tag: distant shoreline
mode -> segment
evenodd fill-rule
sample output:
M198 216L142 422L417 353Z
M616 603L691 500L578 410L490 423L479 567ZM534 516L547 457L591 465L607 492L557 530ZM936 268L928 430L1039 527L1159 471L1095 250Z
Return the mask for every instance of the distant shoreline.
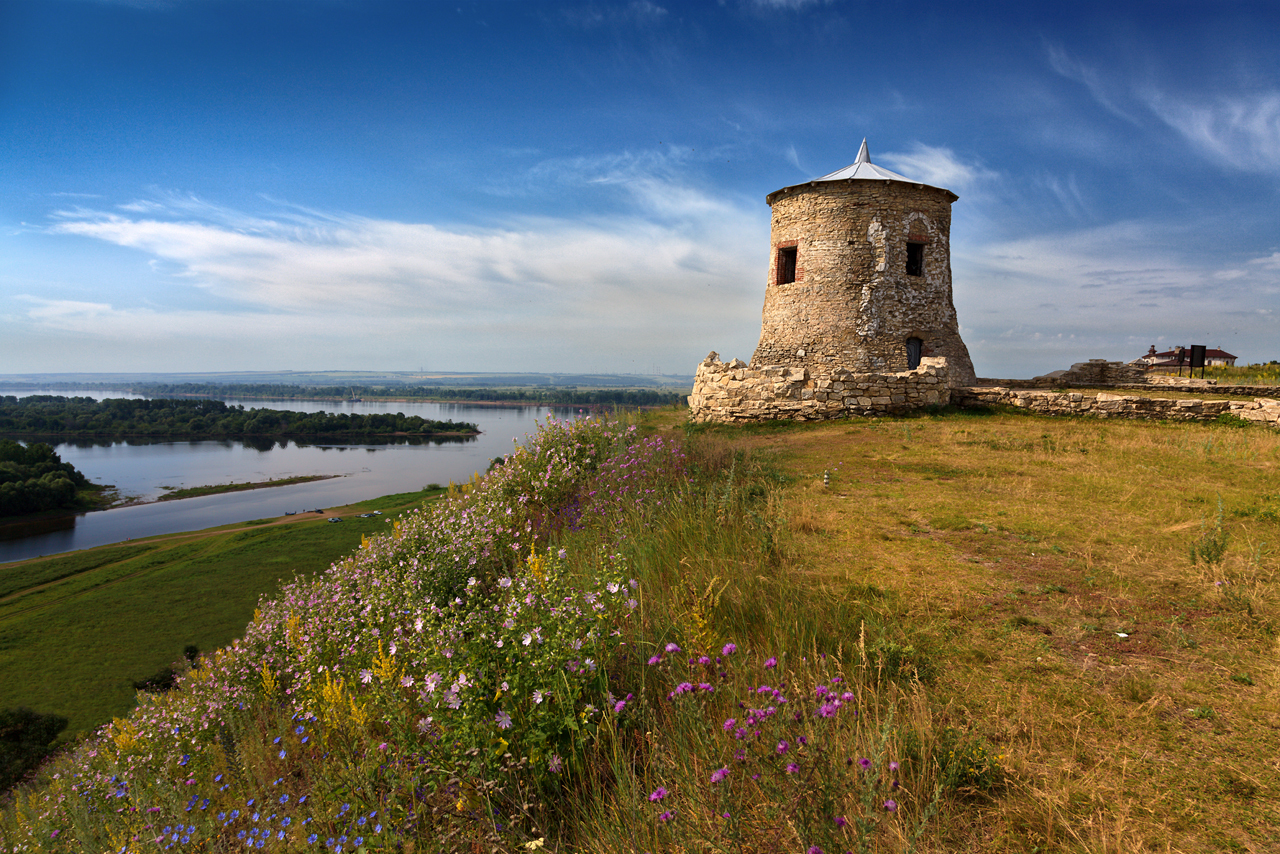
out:
M183 488L174 488L154 501L132 503L127 506L137 506L145 504L189 498L274 487L292 485L336 478L344 475L304 475L257 482L218 484Z

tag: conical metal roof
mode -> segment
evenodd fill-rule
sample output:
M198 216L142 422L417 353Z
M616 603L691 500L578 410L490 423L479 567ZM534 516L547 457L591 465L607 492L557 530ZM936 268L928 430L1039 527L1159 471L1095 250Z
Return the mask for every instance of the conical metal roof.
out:
M922 188L931 186L871 163L867 141L864 137L854 163L844 168L807 182L783 188L768 195L765 199L770 205L779 193L807 184L830 181L861 180L893 181L912 184ZM959 197L944 188L934 187L950 194L953 201Z
M911 183L920 183L900 174L871 163L866 139L864 138L854 163L844 168L813 180L816 181L827 181L851 179L887 180Z

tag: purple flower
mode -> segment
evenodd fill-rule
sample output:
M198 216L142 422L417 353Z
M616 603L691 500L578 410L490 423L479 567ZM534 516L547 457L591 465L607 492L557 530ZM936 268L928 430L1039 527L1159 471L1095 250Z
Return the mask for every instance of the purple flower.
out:
M673 643L667 643L664 650L668 653L676 653L681 651L681 648L677 644Z
M825 718L832 718L836 713L839 707L834 703L825 703L817 710L816 715Z
M661 655L655 655L650 657L648 661L648 665L656 665L661 663L663 659Z
M494 717L500 729L509 729L512 725L512 720L509 714L504 710L502 710Z
M729 770L727 767L723 767L711 773L711 783L719 783L729 776Z
M788 750L790 746L788 742L784 740L778 742L776 749L777 754L785 754Z
M800 770L799 765L793 762L787 764L786 769L787 773L791 773L792 774L796 773Z
M821 847L815 845L811 846L807 849L807 854L826 854Z
M871 761L867 758L858 758L858 765L864 770L869 770L871 766Z
M836 816L833 820L836 826L840 828L844 828L847 824L847 820L842 816Z
M652 802L657 802L662 800L668 795L668 790L660 786L649 795L649 800Z
M662 813L658 816L658 820L665 823L670 820L674 817L674 813L668 810Z
M898 806L895 800L890 799L886 799L883 804L884 810L891 812L895 812Z
M728 718L724 723L722 727L725 732L729 732L735 727L736 723L736 719L732 718Z
M771 669L776 667L777 661L776 657L770 657L764 664L764 668Z
M552 773L558 773L561 771L563 764L563 760L557 755L553 753L548 763L548 770Z
M722 655L727 656L731 655L736 652L737 648L735 643L730 642L725 645L722 649Z
M891 761L888 766L890 771L897 771L900 767L898 761Z

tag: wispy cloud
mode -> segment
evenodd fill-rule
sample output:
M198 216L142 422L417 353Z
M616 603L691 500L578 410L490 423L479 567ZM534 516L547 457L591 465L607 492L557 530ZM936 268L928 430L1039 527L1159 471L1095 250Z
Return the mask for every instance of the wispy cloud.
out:
M962 247L954 260L957 307L968 343L983 374L982 360L1007 366L1005 376L1022 377L1058 369L1087 358L1133 359L1150 343L1166 340L1221 345L1247 359L1276 358L1266 350L1280 337L1280 253L1227 267L1174 248L1180 237L1153 223L1125 222L1094 228L986 245L974 253Z
M643 168L604 170L624 187L632 209L628 214L583 221L528 216L494 228L460 228L385 220L279 205L269 213L237 211L183 195L161 195L100 210L78 207L59 212L48 232L68 238L87 238L137 250L171 272L177 287L165 305L138 307L127 292L88 302L27 298L27 321L59 330L102 336L115 329L122 337L152 327L189 334L207 341L220 338L219 330L296 335L309 339L331 334L337 346L378 348L371 329L407 337L426 331L474 358L501 337L504 351L522 351L521 362L550 370L627 339L632 349L671 354L674 348L693 366L712 346L744 353L754 342L768 231L760 216ZM192 310L187 289L198 289L216 302L208 312ZM564 340L562 358L546 356L548 336Z
M1211 99L1173 96L1158 92L1149 93L1145 99L1153 113L1183 136L1206 158L1243 171L1280 175L1280 89L1264 92L1240 95L1217 95Z
M953 151L945 147L936 147L917 142L907 152L891 152L873 156L873 160L882 161L888 166L906 176L930 185L954 190L958 192L971 190L980 184L991 182L999 178L998 173L985 167L977 162L966 162L956 156Z
M1105 74L1094 67L1076 58L1060 45L1046 42L1044 46L1050 68L1058 74L1084 86L1097 103L1116 116L1132 123L1137 123L1132 107L1126 107L1121 103L1127 99L1124 89L1117 86L1113 75Z

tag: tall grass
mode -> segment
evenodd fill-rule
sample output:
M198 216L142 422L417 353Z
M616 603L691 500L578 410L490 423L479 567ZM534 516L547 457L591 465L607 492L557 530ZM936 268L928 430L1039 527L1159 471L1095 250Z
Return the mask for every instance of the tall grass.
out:
M687 454L674 441L600 424L549 425L491 473L362 547L318 579L297 581L262 603L242 639L198 661L171 693L140 696L139 706L45 769L37 784L16 791L0 821L0 850L401 850L630 849L637 843L682 847L713 839L741 850L905 850L968 772L935 755L944 741L955 756L956 736L935 732L909 660L886 657L885 629L856 603L834 609L823 590L799 594L787 578L795 566L776 499L777 476L712 441Z

